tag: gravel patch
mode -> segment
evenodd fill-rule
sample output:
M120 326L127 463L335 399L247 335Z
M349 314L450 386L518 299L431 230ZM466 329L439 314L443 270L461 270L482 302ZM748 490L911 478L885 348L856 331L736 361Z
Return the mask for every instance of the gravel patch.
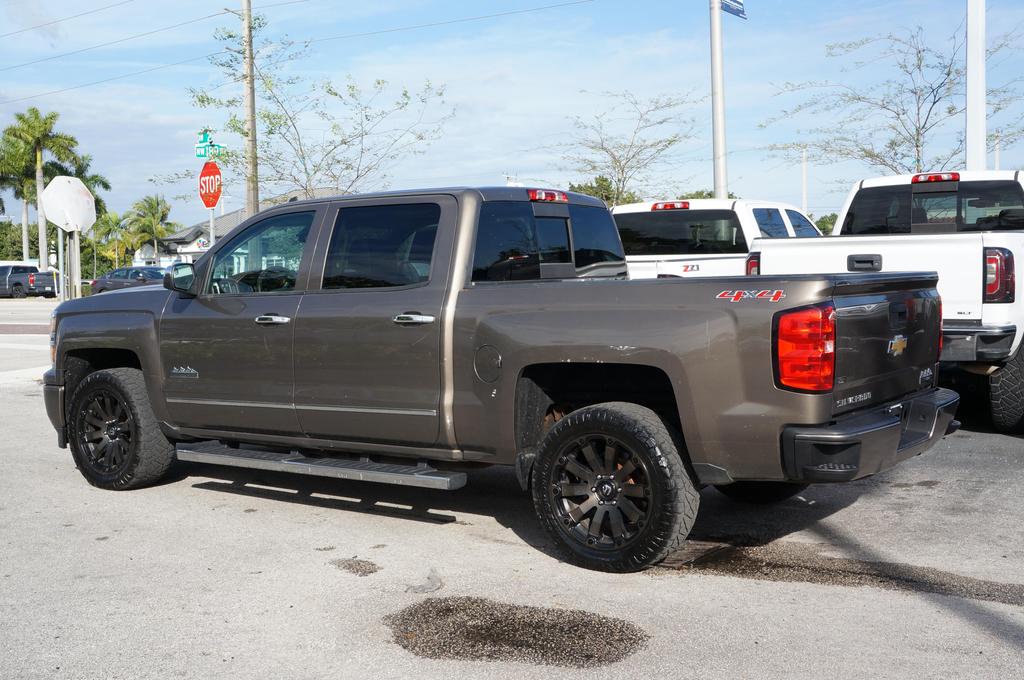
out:
M643 648L649 637L642 629L629 622L578 610L565 610L508 604L475 597L428 598L385 618L383 622L392 629L395 642L412 653L425 658L514 662L566 667L586 668L607 665L621 660Z
M353 558L333 560L329 563L339 569L358 576L363 577L373 574L380 570L380 567L372 561L359 559Z

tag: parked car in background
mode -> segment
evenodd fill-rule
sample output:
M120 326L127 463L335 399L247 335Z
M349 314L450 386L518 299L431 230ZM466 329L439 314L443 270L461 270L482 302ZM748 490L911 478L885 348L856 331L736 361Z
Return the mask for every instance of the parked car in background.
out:
M777 202L724 199L697 199L635 203L617 206L612 211L618 227L626 254L630 277L636 279L683 277L740 276L745 274L744 265L750 244L757 238L776 239L818 237L822 234L809 218L794 206Z
M95 294L111 290L115 290L138 286L158 284L162 283L164 272L163 268L152 266L140 266L115 269L92 281L91 285L92 293Z
M1024 260L1024 173L1009 171L927 173L866 179L854 185L838 218L834 236L812 242L782 243L759 240L751 252L750 273L779 274L935 270L941 275L938 288L943 300L944 331L943 366L955 366L987 377L990 389L990 404L994 425L1001 431L1024 432L1024 290L1015 273L1015 264Z
M39 272L37 267L33 265L1 265L0 270L0 296L16 298L23 298L31 296L56 297L57 291L54 274L50 272Z

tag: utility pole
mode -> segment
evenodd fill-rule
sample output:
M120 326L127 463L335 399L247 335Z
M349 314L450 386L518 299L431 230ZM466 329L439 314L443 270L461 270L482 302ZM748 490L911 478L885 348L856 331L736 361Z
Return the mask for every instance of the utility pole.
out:
M711 80L713 119L714 197L721 199L728 198L728 187L726 161L725 115L724 104L724 76L722 51L721 0L710 0L711 56L712 71Z
M806 216L808 209L808 161L806 148L802 148L802 202L801 206L803 212Z
M256 214L259 210L258 165L257 156L254 60L252 32L252 15L251 0L242 0L245 99L246 107L246 151L248 170L247 176L246 205L246 217L250 217Z
M966 85L966 170L971 171L985 170L987 166L986 93L986 34L985 17L986 5L985 0L967 0Z

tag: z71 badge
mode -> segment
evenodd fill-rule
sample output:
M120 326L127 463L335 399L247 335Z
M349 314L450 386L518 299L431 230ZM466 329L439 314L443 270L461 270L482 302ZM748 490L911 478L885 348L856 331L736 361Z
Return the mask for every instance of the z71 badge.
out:
M757 301L761 301L778 302L786 297L784 290L726 290L719 293L716 297L718 299L725 299L735 303L743 300L750 299Z

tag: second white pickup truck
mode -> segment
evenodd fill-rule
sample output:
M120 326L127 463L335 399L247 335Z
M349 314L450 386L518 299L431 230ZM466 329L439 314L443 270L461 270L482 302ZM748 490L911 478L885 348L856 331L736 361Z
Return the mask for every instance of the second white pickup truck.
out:
M884 271L937 271L940 277L938 289L943 301L944 333L942 361L988 377L993 424L1001 431L1024 433L1024 351L1020 351L1024 332L1024 295L1015 273L1015 264L1024 260L1024 173L1009 171L979 171L975 172L942 172L866 179L854 185L838 218L836 232L829 238L786 242L762 239L753 242L747 264L749 274L782 274Z

